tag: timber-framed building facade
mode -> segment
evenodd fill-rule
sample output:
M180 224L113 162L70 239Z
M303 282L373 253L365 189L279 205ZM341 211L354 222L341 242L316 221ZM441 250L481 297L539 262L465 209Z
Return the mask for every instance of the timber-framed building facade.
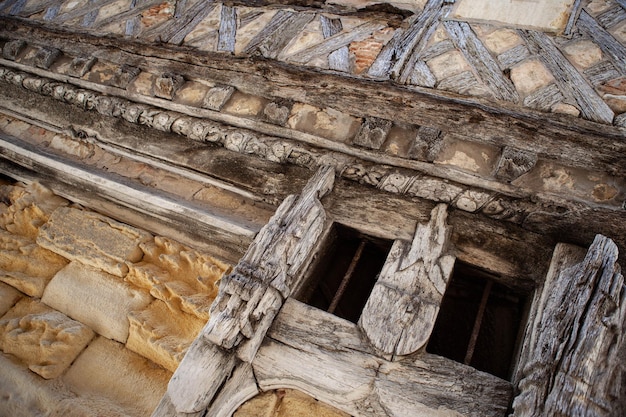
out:
M626 5L623 0L504 2L424 0L399 1L309 0L216 1L208 0L0 0L0 172L5 176L0 187L0 416L290 416L622 416L626 412L624 255L626 248Z

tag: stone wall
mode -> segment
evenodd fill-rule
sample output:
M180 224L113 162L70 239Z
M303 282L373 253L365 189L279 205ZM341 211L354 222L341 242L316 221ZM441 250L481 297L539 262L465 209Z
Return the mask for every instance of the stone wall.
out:
M114 416L149 416L165 391L169 380L188 347L208 319L209 307L217 292L217 281L230 267L206 254L197 252L178 243L116 221L69 202L36 183L0 185L0 359L0 416L60 415L71 416L101 415Z

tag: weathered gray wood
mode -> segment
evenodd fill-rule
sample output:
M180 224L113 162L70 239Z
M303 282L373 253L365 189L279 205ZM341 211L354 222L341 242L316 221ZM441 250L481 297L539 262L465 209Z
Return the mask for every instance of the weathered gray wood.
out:
M260 392L255 379L251 365L247 363L242 363L235 368L232 374L228 379L213 402L212 402L205 415L207 417L231 417L238 407L251 398L255 396Z
M611 124L614 117L614 113L589 84L569 62L556 47L549 37L541 32L531 31L522 31L523 34L531 48L546 65L555 77L555 81L561 91L574 98L579 106L584 117L597 122Z
M545 111L549 111L556 104L560 102L564 99L563 95L555 84L552 83L547 86L539 89L528 96L524 99L524 105L530 107Z
M622 75L626 75L626 47L618 41L608 32L592 17L584 9L580 15L577 26L582 31L590 37L594 41L611 60L614 64L616 70Z
M98 12L100 8L116 2L117 0L103 0L96 2L89 2L82 7L76 8L69 11L65 13L59 15L54 19L54 23L64 23L74 19L84 17L94 12Z
M288 300L274 322L264 343L253 362L254 371L260 387L265 390L284 387L296 388L354 416L415 416L424 415L440 417L448 416L456 412L469 416L502 416L510 401L511 387L509 383L471 368L434 355L422 354L416 358L392 362L388 362L371 354L356 325L293 300Z
M180 14L179 18L167 20L148 29L140 33L140 37L150 39L158 39L162 42L166 42L174 44L181 44L186 36L194 29L196 25L206 17L214 8L217 4L212 0L199 0Z
M219 31L217 51L234 52L235 48L235 42L237 26L237 11L235 7L223 5L221 11L221 17Z
M132 7L128 10L119 14L113 15L95 22L92 28L97 30L102 28L110 24L114 23L118 23L124 20L128 22L132 21L135 17L139 16L143 11L148 9L161 2L158 0L148 0Z
M537 161L538 157L536 154L530 152L517 150L509 147L504 147L496 168L495 175L499 178L509 181L512 181L524 174L534 167Z
M204 412L224 382L230 375L236 363L236 359L233 355L210 343L203 337L204 331L191 345L168 384L167 394L178 413L190 413Z
M521 392L514 401L515 416L547 416L560 415L575 416L580 415L607 416L612 415L612 409L620 394L618 386L622 377L623 367L619 353L623 342L626 313L626 294L624 290L624 278L617 263L618 251L614 241L598 234L581 264L562 269L564 262L557 258L555 268L562 267L559 275L553 274L544 286L531 335L533 346L523 370L523 378L520 383Z
M339 33L327 38L323 41L317 44L295 53L284 57L286 60L301 64L306 63L318 56L326 55L343 47L354 41L362 40L370 35L375 31L384 27L383 24L376 22L367 22L354 28L347 32Z
M159 403L154 411L152 412L151 417L203 417L203 411L195 413L179 413L176 409L169 396L167 391Z
M347 45L331 52L328 56L329 68L333 70L348 72L350 71L349 52ZM325 39L340 33L343 29L340 19L336 18L332 19L320 14L320 21L322 28L322 32Z
M426 64L426 59L423 57L422 52L439 24L439 19L449 10L445 7L441 7L438 11L435 17L425 22L426 26L425 31L421 36L419 40L415 45L412 50L402 69L396 74L392 74L398 83L405 84L414 79L423 80L427 82L431 76L434 77Z
M451 51L455 49L453 42L448 39L446 39L436 43L424 50L420 54L420 58L425 61L427 61L440 55L447 52Z
M616 1L622 8L626 10L626 0L616 0Z
M266 27L253 38L245 48L244 53L249 54L260 53L263 57L275 59L292 39L309 23L314 19L315 14L311 13L299 13L279 10L270 21Z
M576 23L582 8L582 0L575 0L573 5L570 10L570 15L568 19L567 23L563 31L563 36L571 36L576 27Z
M443 295L452 272L455 258L448 254L448 244L450 231L446 224L447 213L445 205L438 205L432 210L429 224L418 224L413 241L409 243L398 240L394 243L383 268L362 313L359 324L373 345L385 354L406 355L421 349L427 342L435 322Z
M464 71L460 73L446 78L440 81L437 85L438 89L455 92L461 94L467 94L469 90L476 87L480 85L480 83L471 71Z
M397 76L402 70L406 62L410 57L411 52L421 39L432 21L437 17L440 10L443 6L443 0L429 0L424 7L422 13L408 20L409 28L404 31L401 30L397 31L393 38L385 45L376 59L368 71L369 76L380 78L388 78L390 74Z
M413 70L410 75L409 80L410 84L431 88L435 86L437 80L430 69L424 61L417 61L413 67Z
M618 78L620 74L615 67L610 61L601 61L601 62L584 70L584 74L589 80L592 85L596 87L608 81Z
M475 34L468 23L453 21L444 21L444 25L453 42L463 54L483 83L490 88L495 98L508 101L515 102L519 101L519 96L511 81L505 77L497 62Z
M500 54L497 58L501 68L504 69L509 69L530 56L530 53L528 49L525 45L519 45Z
M299 197L290 196L283 202L267 225L258 234L246 253L231 273L221 280L219 292L211 308L211 317L205 329L207 339L216 345L226 349L232 349L244 342L238 353L243 360L251 361L259 347L266 332L285 299L291 292L295 279L311 255L326 222L325 210L318 200L332 189L334 181L334 170L330 167L323 167L311 178Z
M626 11L620 5L615 5L615 6L603 12L594 18L602 27L607 29L611 28L626 18Z
M93 24L97 18L100 10L100 8L92 10L90 12L83 16L83 18L81 24L84 27L92 27ZM93 4L97 4L99 0L89 0L89 3Z
M512 391L510 383L493 376L444 358L433 355L424 354L414 361L405 360L391 363L383 363L373 391L389 417L424 416L442 417L454 415L473 417L500 417L505 415L512 396Z

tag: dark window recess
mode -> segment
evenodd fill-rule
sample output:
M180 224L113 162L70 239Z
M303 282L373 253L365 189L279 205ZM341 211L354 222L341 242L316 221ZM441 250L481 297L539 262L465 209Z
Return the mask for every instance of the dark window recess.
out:
M466 265L457 263L452 278L444 295L440 310L427 348L428 352L440 355L471 366L504 379L510 379L512 371L512 361L518 347L518 341L526 313L528 293L512 289L496 281L492 275Z
M367 236L355 230L339 224L335 224L312 272L311 283L300 299L310 305L321 309L356 323L359 318L389 252L392 242Z

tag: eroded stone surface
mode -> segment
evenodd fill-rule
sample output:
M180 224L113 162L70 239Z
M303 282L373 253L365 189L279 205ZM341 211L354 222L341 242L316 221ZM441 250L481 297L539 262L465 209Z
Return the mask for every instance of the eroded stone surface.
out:
M499 156L499 150L492 146L459 140L452 138L446 138L442 149L436 158L434 162L438 164L451 165L472 172L488 175L492 172Z
M94 332L86 326L32 299L24 299L19 302L6 314L0 320L0 347L4 353L13 354L28 365L29 369L47 379L58 377L68 367L94 336Z
M291 389L278 389L280 390L270 391L260 394L243 404L233 415L233 417L280 417L303 416L330 417L349 417L349 415L335 408L323 403L308 395L299 391Z
M130 323L130 329L126 347L131 350L174 372L189 347L207 321L178 310L171 310L168 305L160 300L156 300L145 310L131 313L129 317Z
M76 260L114 275L122 277L127 273L126 261L134 262L140 260L143 252L138 248L141 242L147 241L150 237L148 233L105 217L96 213L65 207L61 207L54 212L45 226L41 228L37 240L38 244L71 260Z
M292 109L291 115L287 123L288 127L337 141L344 142L354 137L358 131L360 124L360 120L349 115L330 108L322 109L317 108L308 104L296 103Z
M20 292L14 288L6 284L0 282L0 318L23 296Z
M129 327L128 316L131 311L140 310L144 308L152 301L152 297L145 291L133 287L116 277L101 271L85 266L78 262L73 262L57 273L46 288L42 298L44 303L87 325L102 336L125 343L128 337Z
M511 69L510 77L518 92L523 95L527 95L536 90L549 84L554 81L554 77L541 62L535 59L530 59L516 66Z
M76 394L87 398L91 396L104 397L128 410L130 415L149 417L165 392L171 374L142 357L128 350L121 344L98 336L79 357L64 376L63 380Z
M157 236L152 240L139 245L144 253L143 261L135 264L129 263L129 272L125 279L131 283L150 292L153 296L167 303L172 311L183 311L206 321L209 317L209 308L218 291L217 283L221 276L229 270L229 266L211 257L188 248L167 238Z

